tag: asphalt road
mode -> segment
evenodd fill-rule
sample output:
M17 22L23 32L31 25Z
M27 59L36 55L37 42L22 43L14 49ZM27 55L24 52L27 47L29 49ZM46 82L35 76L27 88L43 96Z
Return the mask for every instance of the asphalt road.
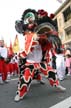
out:
M26 96L25 95L24 99L19 102L14 102L14 97L16 93L17 87L17 80L13 80L8 83L4 84L5 85L0 85L0 108L49 108L54 105L71 96L71 76L69 77L67 76L64 81L59 82L62 83L60 84L67 88L66 92L62 92L50 86L47 80L45 79L44 78L45 83L46 84L42 85L36 81L33 81L31 85L30 89Z

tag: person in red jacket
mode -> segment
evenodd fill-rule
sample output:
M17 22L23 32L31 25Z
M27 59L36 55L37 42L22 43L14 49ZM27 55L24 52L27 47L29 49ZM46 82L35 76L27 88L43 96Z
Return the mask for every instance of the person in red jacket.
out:
M8 48L4 47L4 40L2 38L0 41L0 84L4 84L2 83L7 80L7 70L6 66L7 56L7 49Z

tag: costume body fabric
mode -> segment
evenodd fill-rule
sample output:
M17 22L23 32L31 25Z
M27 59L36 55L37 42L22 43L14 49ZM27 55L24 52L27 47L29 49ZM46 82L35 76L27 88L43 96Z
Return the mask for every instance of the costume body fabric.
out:
M51 49L52 48L58 47L59 46L60 48L60 44L61 42L57 35L57 32L55 31L55 27L53 27L51 18L49 17L48 16L47 12L43 10L39 10L37 13L36 11L31 9L28 9L23 13L21 21L16 21L16 23L15 27L17 31L17 32L22 33L25 37L25 49L21 54L20 52L20 57L24 59L25 60L26 58L26 60L25 64L21 62L20 69L20 75L18 89L17 94L15 98L15 101L18 101L23 98L28 91L31 84L31 81L34 79L36 79L40 81L42 78L40 74L40 73L44 74L47 79L48 77L49 82L51 86L59 87L61 89L65 90L65 88L61 87L59 82L57 78L56 72L52 67L48 65L50 56L49 57L49 52ZM49 24L50 23L52 24Z
M24 52L23 52L19 55L22 56L24 58L26 58L26 62L23 68L23 70L20 74L20 84L18 88L18 92L20 96L20 98L23 98L24 96L27 92L31 84L31 81L34 79L41 80L41 77L39 72L40 72L45 75L46 79L47 77L51 86L58 86L59 84L59 82L56 76L57 76L56 73L57 72L53 69L51 68L53 67L48 66L48 53L47 52L47 56L44 58L47 58L47 59L43 61L42 58L43 57L42 53L42 49L40 43L39 45L39 41L37 44L33 45L35 43L32 43L30 50L28 54L28 55ZM48 50L46 51L48 52Z

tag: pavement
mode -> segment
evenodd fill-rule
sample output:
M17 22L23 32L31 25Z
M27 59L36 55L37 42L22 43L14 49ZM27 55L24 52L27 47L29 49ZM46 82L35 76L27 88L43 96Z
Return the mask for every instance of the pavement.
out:
M67 105L69 105L70 101L71 91L71 76L67 76L63 81L60 81L61 85L65 87L66 87L67 90L64 92L62 92L50 86L48 80L47 81L44 77L45 84L43 85L34 80L31 85L29 92L27 94L24 98L24 99L19 102L16 102L15 103L14 98L16 94L17 86L18 78L14 77L16 78L12 78L12 80L8 83L6 83L2 85L0 85L0 108L5 108L3 107L8 108L58 108L60 107L57 107L61 104L57 104L59 103L64 101L66 103L68 100L66 101L63 100L69 99L69 102L68 104L67 102ZM63 108L71 108L70 106L67 107L63 106L61 107L59 108ZM55 105L59 105L57 106L55 106Z

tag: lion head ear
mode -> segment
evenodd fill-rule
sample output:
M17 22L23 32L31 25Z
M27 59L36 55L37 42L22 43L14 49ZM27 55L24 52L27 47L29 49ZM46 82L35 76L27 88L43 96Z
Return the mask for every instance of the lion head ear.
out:
M37 13L36 10L33 9L27 9L23 12L23 14L22 14L22 18L21 18L24 21L26 18L32 17L33 19L36 19L37 18ZM34 18L33 17L34 17Z
M26 9L23 13L21 19L24 20L25 15L32 10L30 9Z
M52 13L51 13L49 17L52 19L53 19L55 15Z
M38 16L43 17L44 17L48 16L48 12L46 12L46 11L42 9L37 11L38 15Z

